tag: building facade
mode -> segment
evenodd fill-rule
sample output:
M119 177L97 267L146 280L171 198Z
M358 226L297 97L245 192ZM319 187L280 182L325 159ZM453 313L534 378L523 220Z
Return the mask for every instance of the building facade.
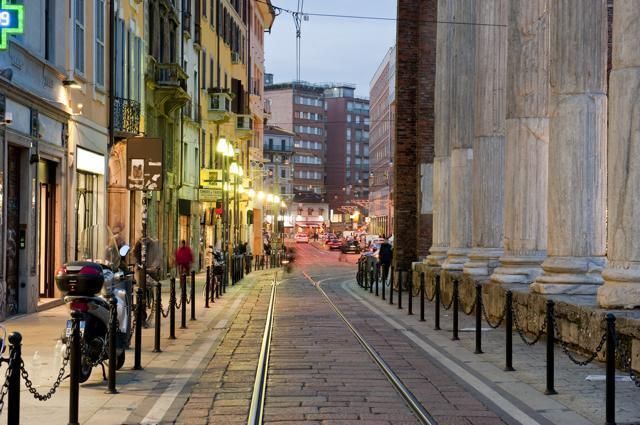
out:
M296 137L294 141L294 192L299 193L311 192L324 197L326 193L325 170L326 137L325 122L326 113L324 99L324 86L316 85L304 82L296 82L269 85L265 87L265 96L271 106L271 117L270 124L295 133Z
M370 125L369 112L369 99L355 97L355 87L348 85L338 85L325 87L324 98L326 106L326 130L327 134L326 151L326 182L327 198L330 208L333 212L332 225L337 230L352 230L364 224L363 220L368 214L370 173L369 160L370 155L369 148ZM359 215L354 215L354 211L360 211Z
M394 213L393 204L393 150L395 135L395 47L391 47L383 59L371 81L370 88L370 171L369 214L370 220L369 229L370 233L382 235L391 235L393 231L393 217Z

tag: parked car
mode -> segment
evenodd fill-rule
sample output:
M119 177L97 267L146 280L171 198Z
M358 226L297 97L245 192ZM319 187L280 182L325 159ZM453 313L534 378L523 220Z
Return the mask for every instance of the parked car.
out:
M309 236L305 233L297 233L294 238L295 242L298 243L309 243Z
M334 238L326 241L325 245L331 250L336 249L340 249L343 243L343 242L335 238Z
M353 240L348 241L344 242L340 248L342 253L352 253L359 254L361 251L360 247L357 241Z

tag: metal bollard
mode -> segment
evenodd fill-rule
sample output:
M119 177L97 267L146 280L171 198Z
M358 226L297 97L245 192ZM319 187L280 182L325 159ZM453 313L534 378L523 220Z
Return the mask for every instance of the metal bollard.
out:
M160 347L161 327L162 308L161 297L161 283L158 281L155 285L155 297L154 326L154 348L152 352L157 353L163 352Z
M175 277L170 278L170 293L169 316L169 339L176 339L175 332L175 318L176 296L176 290L175 286L176 282Z
M453 333L452 340L459 340L458 331L458 322L459 304L458 289L459 291L458 282L457 278L452 280L453 284Z
M182 274L180 278L181 294L181 324L180 329L187 329L186 322L187 297L186 279L186 275Z
M425 304L425 281L424 276L425 278L424 272L421 272L420 277L420 321L423 322L425 321L425 308L424 310Z
M8 399L8 410L7 414L8 424L15 424L19 425L20 417L20 388L22 356L21 352L22 344L22 338L21 334L17 332L14 332L9 335L8 339L10 344L10 360L8 367L12 369L9 378L9 385L7 393ZM77 422L77 413L76 415L76 424Z
M390 287L389 296L389 304L392 305L393 303L393 294L394 274L394 268L392 265L390 268L390 275L389 280L390 278L390 282L389 289Z
M373 293L374 275L374 271L375 265L372 261L370 264L369 271L369 292L372 293Z
M547 325L547 343L546 358L547 362L546 375L546 387L545 394L550 395L557 394L554 388L554 347L555 343L554 320L554 304L553 300L547 300L547 309L546 313Z
M413 275L412 271L407 272L407 273L409 277L407 280L409 284L408 295L408 315L413 315Z
M205 290L205 308L209 308L209 304L210 286L210 266L207 266L206 269Z
M506 301L505 312L506 316L505 321L505 332L506 358L505 371L513 371L515 370L512 365L512 344L513 321L512 298L513 294L510 290L506 292Z
M615 324L616 318L613 314L608 313L606 317L607 324L606 357L606 425L615 425L615 368L616 346L616 328Z
M194 321L196 320L196 316L195 289L195 271L191 271L191 292L190 296L191 302L191 315L190 320Z
M144 301L144 293L142 288L138 286L136 293L136 313L135 336L134 366L133 369L136 370L142 370L141 361L142 329L143 315L145 310Z
M226 265L229 264L225 262L225 264L223 267L223 276L221 284L221 290L220 295L221 295L226 292L229 276L229 267Z
M435 301L435 316L434 320L435 324L434 326L434 330L441 330L440 325L440 276L439 274L435 276L435 295L434 293Z
M81 364L81 359L80 322L82 314L76 311L71 312L72 320L71 343L70 352L70 370L69 393L70 398L69 403L69 425L79 425L79 379Z
M481 346L482 342L482 288L481 284L476 284L475 311L476 309L476 324L475 347L475 354L482 354L483 352Z
M402 290L403 282L402 275L402 271L398 271L398 309L402 309Z
M116 388L116 372L117 354L116 350L117 322L117 299L112 295L110 299L110 317L111 319L109 325L109 339L108 343L109 345L108 374L108 389L105 393L113 394L117 394L118 392Z

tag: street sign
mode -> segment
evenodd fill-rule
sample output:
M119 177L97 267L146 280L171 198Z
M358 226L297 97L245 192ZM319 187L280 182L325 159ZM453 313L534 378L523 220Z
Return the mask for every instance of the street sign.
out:
M205 168L200 170L200 187L217 188L222 188L222 170L218 169L209 169Z
M0 0L0 50L3 50L7 48L8 35L13 34L22 34L24 31L23 23L24 23L24 5L10 5L6 4L6 0Z
M199 200L202 202L214 202L217 200L222 198L222 190L213 188L199 188Z
M163 187L163 146L162 139L158 138L135 137L127 140L127 188L130 190L137 190L160 191Z

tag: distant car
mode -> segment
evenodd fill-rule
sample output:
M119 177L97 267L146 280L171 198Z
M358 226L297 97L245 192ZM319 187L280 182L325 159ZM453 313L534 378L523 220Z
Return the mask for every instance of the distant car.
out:
M353 240L348 241L344 242L340 248L342 253L352 253L359 254L361 251L360 247L357 241Z
M336 249L340 249L343 243L343 242L335 238L334 239L330 239L324 244L331 250Z
M298 243L309 243L309 236L305 233L297 233L294 238L295 242Z

